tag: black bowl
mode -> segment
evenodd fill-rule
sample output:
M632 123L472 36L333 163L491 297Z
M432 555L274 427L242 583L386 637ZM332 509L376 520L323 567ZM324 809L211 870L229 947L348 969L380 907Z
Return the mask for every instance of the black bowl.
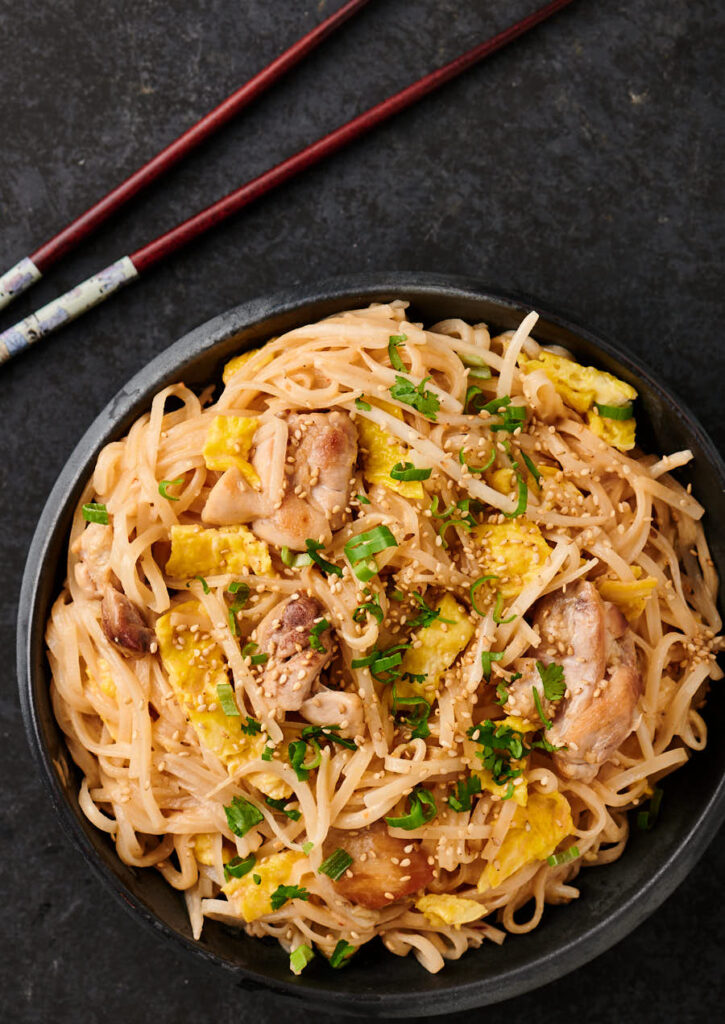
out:
M194 387L219 378L222 364L236 352L281 332L349 307L400 297L411 300L413 316L427 323L454 316L508 330L532 307L543 313L534 333L543 342L565 345L585 362L594 362L637 386L640 394L639 432L642 444L657 453L692 448L696 459L687 472L695 493L708 510L706 526L715 563L725 576L725 465L693 416L645 368L610 344L527 301L491 294L474 281L433 275L395 273L333 280L314 292L295 290L240 305L184 336L139 372L99 415L73 452L47 501L30 548L19 606L18 667L21 703L29 740L63 826L101 879L142 920L167 939L230 971L244 987L267 987L339 1013L359 1013L374 1017L449 1013L502 1000L556 979L609 948L651 914L687 875L725 817L725 742L725 704L721 687L712 694L705 713L714 740L666 782L665 810L653 833L634 833L622 858L610 866L583 870L578 879L582 897L568 906L546 908L542 924L530 934L509 937L502 948L489 943L448 964L438 976L428 975L413 958L396 958L376 942L364 948L343 972L330 970L318 957L299 978L290 975L287 956L274 942L257 940L213 922L206 922L201 940L193 941L183 900L155 871L130 869L117 858L112 842L89 823L77 806L78 774L71 762L50 706L43 634L50 605L63 583L67 540L73 511L101 447L125 434L159 389L179 379Z

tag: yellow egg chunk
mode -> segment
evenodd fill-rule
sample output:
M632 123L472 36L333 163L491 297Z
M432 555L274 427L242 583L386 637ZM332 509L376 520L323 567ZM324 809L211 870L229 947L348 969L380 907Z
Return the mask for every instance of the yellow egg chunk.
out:
M586 418L589 429L596 435L620 451L627 451L635 447L636 421L633 417L622 421L601 416L595 408L587 412Z
M225 385L228 384L232 377L247 363L263 349L261 348L256 348L238 355L225 364L222 374L222 378ZM272 359L272 354L268 353L264 358L259 361L259 367L260 369L270 363Z
M478 595L484 587L490 588L490 594L498 590L506 600L516 597L528 583L535 579L551 553L550 548L537 525L524 517L520 517L501 524L482 524L472 529L472 535L481 547L481 570L484 575L493 575L500 577L479 588ZM481 599L477 595L477 603L483 605Z
M630 581L625 581L602 578L597 581L597 587L602 598L615 604L631 624L644 612L647 601L657 587L657 580L651 576ZM641 576L641 568L637 566L632 569L638 569Z
M264 575L271 571L271 561L267 544L257 539L249 529L242 525L205 529L198 525L173 525L170 532L171 554L165 568L166 575L176 579L190 579L197 575L205 576L226 574L239 575L246 569L251 569L255 574Z
M437 693L443 672L450 667L470 642L474 629L465 609L457 603L448 592L436 606L440 616L428 627L421 627L411 637L413 646L406 651L401 666L401 672L428 676L424 682L418 683L403 679L396 684L397 691L401 696L422 695L427 697ZM418 640L422 644L418 647L414 646Z
M249 736L242 732L242 716L227 716L220 703L217 688L220 683L230 683L222 649L207 637L212 624L198 601L190 601L176 606L156 622L156 632L161 660L177 699L201 744L216 755L231 774L250 761L260 757L266 742L262 734ZM267 795L277 798L290 795L292 790L272 773L258 772L244 778ZM174 616L188 616L196 618L201 627L195 636L188 628L180 631L174 627Z
M521 868L534 861L544 860L554 852L561 841L573 833L573 824L569 802L558 792L546 793L530 792L527 807L517 807L512 823L494 859L484 868L477 887L479 892L495 888Z
M507 468L503 468L494 471L490 471L487 475L487 481L496 491L506 495L516 490L516 478L513 470Z
M109 663L103 658L99 658L97 662L96 671L93 675L88 667L86 673L88 683L91 689L104 694L111 700L116 701L117 695L117 690L116 685L112 677Z
M537 466L540 476L539 490L543 497L544 507L553 508L568 508L571 513L579 509L580 502L583 498L583 494L572 481L567 479L561 469L546 464Z
M479 919L488 913L488 908L474 900L453 895L437 894L426 894L417 900L415 905L424 915L430 923L437 927L451 925L458 928L462 925Z
M214 862L213 850L217 833L200 833L195 836L194 843L194 854L197 862L206 866L213 866ZM222 840L222 862L226 863L231 859L232 854Z
M203 451L204 460L208 469L222 472L233 467L238 468L244 477L257 489L262 485L257 473L247 459L259 422L256 417L218 416L213 419L208 431Z
M301 853L290 850L259 860L251 872L238 879L232 878L221 890L233 906L236 913L244 918L247 923L272 913L271 896L279 885L297 884L292 872L295 865L306 857ZM261 880L257 885L252 876L256 874Z
M390 477L390 472L396 464L411 461L409 448L378 425L362 416L358 416L356 420L360 445L365 451L363 455L363 475L368 483L381 485L409 499L422 500L424 496L424 491L421 481L399 481ZM379 408L399 420L404 420L402 411L396 406L380 400L365 398L369 403Z

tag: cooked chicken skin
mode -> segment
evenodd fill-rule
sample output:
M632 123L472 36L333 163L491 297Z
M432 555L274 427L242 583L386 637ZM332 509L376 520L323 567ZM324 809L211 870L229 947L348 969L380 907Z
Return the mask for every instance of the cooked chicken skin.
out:
M550 743L567 748L554 754L558 769L567 777L591 782L601 766L631 733L636 723L636 708L642 687L632 635L623 616L613 605L604 603L594 585L587 581L582 581L573 587L550 594L536 603L533 622L542 640L541 644L513 666L522 676L511 685L505 709L509 713L535 721L539 718L532 691L536 688L545 716L554 722L545 736ZM566 697L558 702L546 700L536 660L548 665L554 662L563 667Z
M372 910L379 909L414 893L423 888L432 880L433 872L419 841L391 837L385 821L377 821L366 828L350 831L331 829L324 843L323 852L326 858L338 848L344 849L353 859L352 867L334 884L339 893L351 902Z
M313 684L332 656L332 646L329 628L322 631L318 638L323 647L323 651L313 649L310 645L310 630L322 618L322 609L317 601L303 594L293 596L277 605L266 615L257 628L255 636L261 652L269 654L261 684L263 692L273 703L277 710L288 711L298 711L309 694Z
M154 631L147 626L133 603L121 592L109 584L105 587L101 604L102 627L107 639L121 649L122 653L131 657L140 657L155 649L156 638Z
M277 547L286 546L294 550L305 551L305 539L311 538L328 543L333 533L344 524L350 493L350 479L357 452L357 431L348 414L337 410L331 412L294 414L288 418L289 434L287 457L292 456L291 471L287 476L285 494L279 507L274 508L268 484L273 438L263 436L254 452L252 463L262 482L261 490L254 490L237 468L226 471L211 490L202 514L204 522L222 525L251 522L253 531L262 539Z

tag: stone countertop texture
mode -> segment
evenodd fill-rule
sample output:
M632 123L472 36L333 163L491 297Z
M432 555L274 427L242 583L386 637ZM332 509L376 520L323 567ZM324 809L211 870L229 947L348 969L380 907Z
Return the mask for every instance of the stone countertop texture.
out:
M1 1017L9 1022L169 1024L194 1020L288 1024L304 1019L299 1010L265 993L246 994L226 976L171 949L129 917L64 838L35 772L21 722L14 675L14 625L21 570L35 521L52 483L82 433L117 389L167 343L234 303L290 285L313 284L336 273L404 269L466 274L498 289L527 293L599 331L647 361L694 410L720 448L724 448L722 299L725 13L722 0L580 0L555 19L344 152L276 192L97 310L0 370L4 457L0 463L3 685L0 720L2 948L0 967ZM22 5L0 0L0 80L3 95L0 158L0 266L4 269L35 248L328 13L336 0L203 0L192 2L57 0ZM538 0L377 0L262 100L68 259L3 315L3 327L353 115L534 8ZM488 1024L513 1020L604 1024L718 1020L723 998L725 832L721 831L694 872L657 913L606 955L543 989L484 1011Z

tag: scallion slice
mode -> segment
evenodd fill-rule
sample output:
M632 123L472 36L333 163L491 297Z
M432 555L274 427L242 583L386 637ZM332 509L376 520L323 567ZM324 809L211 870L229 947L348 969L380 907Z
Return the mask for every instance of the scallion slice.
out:
M476 603L475 594L479 587L485 583L500 578L496 575L483 575L476 580L472 585L470 589L470 598L473 609L483 618L487 613L481 610Z
M522 451L521 455L526 466L534 478L537 484L539 484L541 479L541 474L531 458L527 454Z
M247 858L234 857L224 865L224 873L225 881L229 881L233 878L242 878L253 868L256 862L255 854L251 853Z
M308 538L305 542L308 555L323 572L327 574L342 577L343 573L342 569L338 566L326 560L318 552L325 546L320 542Z
M105 525L109 525L109 517L106 505L101 503L90 502L82 505L82 514L85 521Z
M422 481L430 478L432 471L431 469L417 468L410 462L399 462L390 470L390 477L395 480L402 481Z
M314 952L308 945L302 944L290 953L289 961L290 969L294 975L299 975L307 965L314 957Z
M218 698L225 715L229 717L240 717L240 713L235 698L235 694L231 684L227 683L218 683L216 689Z
M505 619L500 618L503 610L504 599L501 590L497 592L496 600L493 612L493 620L497 625L510 623L517 617L515 614L510 616Z
M481 654L481 658L484 678L488 681L490 680L492 663L502 660L505 652L499 652L483 651Z
M409 831L419 828L433 819L437 813L437 809L433 795L430 791L422 787L415 787L408 797L408 813L401 816L386 816L385 821L392 827Z
M283 546L280 551L280 558L284 565L290 568L300 568L312 564L312 559L310 555L306 553L301 553L292 552L288 546Z
M595 406L600 416L610 419L621 421L632 418L633 414L633 403L629 402L623 405L612 405L595 402Z
M334 950L329 959L330 965L334 968L341 968L345 966L353 954L357 951L357 947L353 946L341 938L336 945Z
M180 477L173 480L163 480L159 482L158 489L161 496L171 501L179 501L180 497L175 497L167 493L168 486L178 486L182 485L184 481L184 477Z
M338 881L353 863L353 858L343 849L337 848L332 854L323 861L318 870L318 873L323 873L330 877L333 881Z
M546 862L551 866L559 866L567 863L579 857L580 853L577 845L573 845L566 850L548 857Z

